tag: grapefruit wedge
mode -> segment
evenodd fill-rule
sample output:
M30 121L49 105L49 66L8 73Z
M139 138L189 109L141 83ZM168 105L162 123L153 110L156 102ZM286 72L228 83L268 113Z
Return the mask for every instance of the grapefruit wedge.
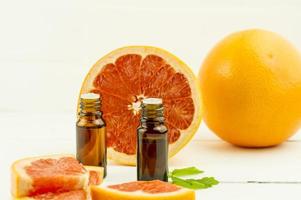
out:
M136 199L143 200L195 200L195 191L187 189L165 182L157 180L152 181L138 181L125 183L116 185L104 186L91 186L91 196L93 200L103 199L110 200L138 200Z
M174 155L187 144L199 127L201 119L201 108L199 86L196 76L186 64L170 53L162 49L146 46L129 46L113 51L102 58L91 68L82 85L80 94L92 92L102 95L102 106L103 116L106 122L107 128L107 135L108 157L113 160L122 164L134 165L136 162L136 130L139 125L141 100L146 97L155 97L163 99L165 121L168 128L169 142L169 157Z
M22 197L29 197L38 198L46 196L50 198L51 196L55 197L58 196L77 195L82 196L82 192L87 191L88 189L88 185L92 185L101 184L103 177L103 167L84 166L77 161L73 155L49 155L45 156L27 158L16 161L11 168L11 174L12 178L11 183L12 195L17 198ZM76 192L69 192L71 191L78 191Z

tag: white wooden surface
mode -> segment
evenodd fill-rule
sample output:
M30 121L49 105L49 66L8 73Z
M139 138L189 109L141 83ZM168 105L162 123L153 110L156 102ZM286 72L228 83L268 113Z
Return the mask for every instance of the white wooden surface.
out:
M194 138L182 151L169 161L170 168L176 168L188 166L196 166L205 171L205 175L214 176L222 182L217 186L206 190L197 191L197 199L209 200L224 199L234 199L243 200L254 199L259 200L274 199L300 199L301 193L301 147L300 134L296 135L288 141L278 147L262 149L244 149L232 146L221 141L212 134L203 124ZM9 199L9 167L12 162L17 159L28 156L58 153L75 153L75 136L74 123L75 115L66 113L56 114L29 114L17 112L19 113L0 113L0 131L1 135L0 146L1 157L0 158L0 176L2 180L0 183L1 188L0 199ZM115 183L125 181L135 180L136 172L134 167L129 167L119 166L111 163L108 168L108 177L105 183Z

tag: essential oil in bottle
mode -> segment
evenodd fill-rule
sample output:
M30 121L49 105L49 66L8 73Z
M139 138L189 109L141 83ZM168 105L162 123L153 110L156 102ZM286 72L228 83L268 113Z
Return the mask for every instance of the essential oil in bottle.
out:
M167 129L164 123L163 108L162 99L156 98L147 98L142 101L142 113L140 122L140 126L137 130L137 179L146 181L149 180L155 180L168 181L168 138Z
M81 94L80 101L80 107L79 118L76 124L76 157L82 164L87 165L96 166L100 166L104 168L104 176L106 176L107 155L106 144L106 132L105 123L102 117L100 95L92 93Z

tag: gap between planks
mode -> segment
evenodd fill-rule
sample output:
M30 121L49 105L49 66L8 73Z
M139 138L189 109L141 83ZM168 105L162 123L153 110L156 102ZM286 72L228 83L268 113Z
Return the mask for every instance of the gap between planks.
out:
M301 181L220 181L220 183L225 184L298 184L296 185L301 184Z

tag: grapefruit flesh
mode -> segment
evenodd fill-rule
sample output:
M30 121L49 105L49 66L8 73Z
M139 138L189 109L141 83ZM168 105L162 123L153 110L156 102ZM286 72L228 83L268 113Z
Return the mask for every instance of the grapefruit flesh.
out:
M57 194L51 193L47 193L38 195L31 197L20 198L16 198L13 200L85 200L87 199L87 195L85 191L83 190L76 190L74 191L67 192L61 193L55 193Z
M84 175L86 172L83 166L78 163L78 161L71 157L63 157L58 159L50 158L44 159L40 159L32 162L30 166L25 166L26 173L32 178L33 182L33 187L29 194L31 196L37 194L42 194L46 192L62 192L69 191L75 188L79 190L78 180L78 176Z
M48 156L43 156L23 159L17 161L13 164L11 169L12 173L12 193L14 197L35 197L43 195L54 196L58 195L62 196L66 192L82 190L86 191L89 185L96 185L101 183L103 179L103 167L84 166L77 161L73 155L50 155Z
M195 193L193 190L185 189L167 182L163 182L158 180L152 181L137 181L107 186L91 186L91 195L92 199L100 199L121 200L119 199L128 200L137 200L135 199L144 200L183 200L181 199L190 200L195 200Z
M164 50L153 47L136 46L132 46L115 50L102 58L94 65L86 77L81 90L81 94L90 92L99 93L102 97L102 106L103 116L106 122L107 128L107 135L108 157L120 163L134 165L136 160L135 156L136 152L136 130L139 125L141 99L148 97L163 98L165 123L168 128L169 148L169 155L173 156L189 141L196 131L200 123L200 96L198 82L190 68L177 58Z

